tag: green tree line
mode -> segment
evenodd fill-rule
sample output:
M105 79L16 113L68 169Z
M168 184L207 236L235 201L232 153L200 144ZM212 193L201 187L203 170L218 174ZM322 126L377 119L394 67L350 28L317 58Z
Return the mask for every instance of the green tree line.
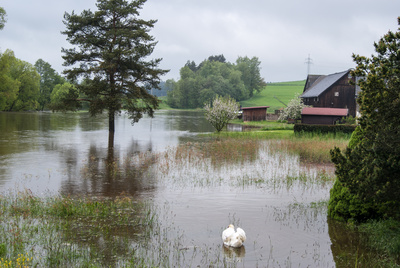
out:
M65 91L65 87L70 85L67 81L52 68L50 64L41 59L37 60L34 65L20 59L16 58L12 50L7 50L3 53L0 53L0 111L12 111L43 110L52 108L58 100L57 96L68 94Z
M167 80L166 84L171 89L168 93L167 98L167 104L174 108L194 108L203 107L205 103L209 103L217 96L231 97L237 101L248 99L256 92L261 91L266 85L265 81L260 75L260 65L261 63L257 57L250 58L246 57L238 57L235 63L228 63L223 55L216 56L211 56L198 65L193 61L188 61L180 71L180 79L177 81L171 80Z

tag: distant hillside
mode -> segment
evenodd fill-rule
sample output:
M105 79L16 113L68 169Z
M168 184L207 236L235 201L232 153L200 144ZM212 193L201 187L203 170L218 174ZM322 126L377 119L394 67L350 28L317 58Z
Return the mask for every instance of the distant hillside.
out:
M239 102L242 107L266 106L270 106L267 112L272 113L277 109L285 107L286 106L280 102L282 102L286 104L295 97L296 93L302 94L305 84L305 80L302 81L284 82L276 83L272 83L268 84L264 90L256 94L251 98L247 100Z

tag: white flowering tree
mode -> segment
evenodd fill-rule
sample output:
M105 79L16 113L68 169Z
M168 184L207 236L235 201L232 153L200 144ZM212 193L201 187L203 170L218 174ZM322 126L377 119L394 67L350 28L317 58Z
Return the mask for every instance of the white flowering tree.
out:
M205 114L207 119L215 129L219 132L228 124L228 122L236 118L238 114L240 107L239 103L237 103L234 99L230 97L226 97L216 96L211 105L207 103L204 108L206 112Z
M296 94L295 98L294 98L288 103L287 107L285 107L283 111L280 115L278 120L296 119L300 119L301 117L301 112L304 107L309 107L303 103L303 99L301 98L300 98L299 94Z

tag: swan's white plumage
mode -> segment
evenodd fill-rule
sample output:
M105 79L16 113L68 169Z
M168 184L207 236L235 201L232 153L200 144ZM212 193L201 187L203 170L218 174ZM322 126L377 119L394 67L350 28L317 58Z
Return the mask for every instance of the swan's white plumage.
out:
M246 235L243 229L239 227L237 228L237 232L241 237L241 238L243 241L243 243L246 239Z
M222 238L224 245L232 247L241 247L246 239L246 236L244 230L238 227L236 233L234 227L232 224L230 224L227 229L224 230L222 234Z
M225 245L228 240L228 238L232 236L235 232L234 227L232 224L230 224L227 229L224 230L222 234L222 239Z

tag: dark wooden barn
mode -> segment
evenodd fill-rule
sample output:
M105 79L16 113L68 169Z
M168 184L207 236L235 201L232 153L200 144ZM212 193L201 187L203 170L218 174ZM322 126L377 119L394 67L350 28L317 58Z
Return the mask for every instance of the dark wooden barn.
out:
M243 114L243 121L261 121L266 120L267 114L267 108L268 110L269 106L260 106L258 107L244 107L242 108Z
M357 98L356 86L349 81L355 82L355 79L350 74L350 70L342 72L328 75L308 75L304 89L301 97L305 105L316 107L337 108L343 108L348 109L350 115L354 117L356 116L357 108L356 98Z
M331 125L335 124L339 121L348 116L348 109L344 108L331 108L311 107L305 107L307 108L303 108L301 115L301 123L306 124L320 124Z

